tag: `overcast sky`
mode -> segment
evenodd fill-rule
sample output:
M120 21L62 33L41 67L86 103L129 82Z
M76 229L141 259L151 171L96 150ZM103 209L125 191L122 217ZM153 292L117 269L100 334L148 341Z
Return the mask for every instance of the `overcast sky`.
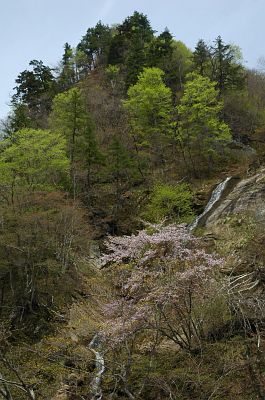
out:
M219 35L227 42L235 43L241 47L246 65L251 68L256 67L258 58L265 55L265 26L264 22L265 12L265 0L120 0L0 0L0 46L1 50L0 75L0 118L5 116L8 111L8 105L16 77L22 71L27 68L29 61L33 59L42 59L46 64L55 65L62 55L63 46L66 41L75 46L86 31L88 27L94 26L99 19L108 24L118 23L136 10L147 15L153 28L160 32L167 26L177 40L181 40L192 49L200 37L209 42Z

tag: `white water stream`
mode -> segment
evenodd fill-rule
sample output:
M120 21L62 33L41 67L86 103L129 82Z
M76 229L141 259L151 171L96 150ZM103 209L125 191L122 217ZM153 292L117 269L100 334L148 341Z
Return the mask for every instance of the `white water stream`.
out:
M101 383L102 375L105 370L105 363L104 356L101 350L101 343L99 335L95 333L95 335L89 344L89 349L94 353L95 357L95 362L96 366L95 371L95 375L91 383L92 400L102 400L102 394ZM231 179L231 177L227 177L225 180L218 184L216 188L212 191L211 197L204 210L203 213L198 216L194 221L194 222L189 225L189 230L192 231L196 228L201 220L213 207L220 199L223 193L226 188L228 183Z
M211 197L204 210L203 213L196 217L196 219L189 226L189 230L192 231L196 228L201 220L213 207L220 199L223 193L226 188L229 181L230 181L232 177L227 177L224 181L220 182L217 186L213 191L211 195Z
M94 354L95 355L96 367L95 375L91 383L92 399L93 400L102 400L102 391L100 386L101 382L101 377L105 370L105 364L104 357L101 351L100 352L101 346L100 339L98 334L96 334L93 338L89 344L89 348Z

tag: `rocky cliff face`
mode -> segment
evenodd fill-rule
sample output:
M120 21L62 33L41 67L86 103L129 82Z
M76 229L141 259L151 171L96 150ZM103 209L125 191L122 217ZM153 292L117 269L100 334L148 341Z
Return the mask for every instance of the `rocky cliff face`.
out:
M257 221L265 220L265 168L261 168L255 175L239 181L234 178L234 184L223 193L217 205L207 217L204 222L204 225L208 228L218 223L219 220L232 214L250 213Z

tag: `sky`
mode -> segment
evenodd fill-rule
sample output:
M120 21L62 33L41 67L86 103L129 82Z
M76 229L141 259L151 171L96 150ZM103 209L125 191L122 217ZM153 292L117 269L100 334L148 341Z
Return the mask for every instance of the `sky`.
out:
M264 40L265 36L265 26L264 22L265 8L265 0L101 0L0 0L0 47L1 51L0 74L0 118L5 117L9 109L10 99L17 75L28 67L28 63L33 59L43 60L46 65L55 66L62 56L64 43L69 42L73 47L77 44L88 28L93 26L100 20L106 24L120 23L136 10L147 15L153 28L160 33L166 26L176 39L184 42L192 50L200 37L210 44L219 34L227 42L239 45L242 49L245 65L250 68L255 68L259 58L265 56Z

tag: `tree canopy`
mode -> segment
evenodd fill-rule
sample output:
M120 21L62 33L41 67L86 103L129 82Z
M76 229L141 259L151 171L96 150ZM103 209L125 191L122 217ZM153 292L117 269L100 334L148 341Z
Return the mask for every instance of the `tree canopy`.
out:
M184 93L179 105L177 107L178 116L179 118L177 126L178 138L181 144L187 152L192 164L194 170L197 168L195 159L193 160L193 152L202 157L206 156L210 156L214 154L217 145L231 140L231 134L228 125L221 120L219 116L223 106L223 102L218 97L218 92L215 83L208 78L195 73L191 73L185 86Z
M67 176L69 166L69 162L66 155L66 139L59 133L44 130L24 129L16 133L12 138L12 140L8 139L4 140L1 144L0 160L1 178L1 184L13 191L15 187L25 187L32 190L37 189L53 187L60 187Z
M153 134L165 134L170 126L170 120L172 109L171 96L171 92L169 88L167 88L163 81L164 74L162 70L155 68L147 68L139 75L138 82L129 88L128 93L128 99L123 102L124 106L128 112L133 132L144 140L150 140Z

